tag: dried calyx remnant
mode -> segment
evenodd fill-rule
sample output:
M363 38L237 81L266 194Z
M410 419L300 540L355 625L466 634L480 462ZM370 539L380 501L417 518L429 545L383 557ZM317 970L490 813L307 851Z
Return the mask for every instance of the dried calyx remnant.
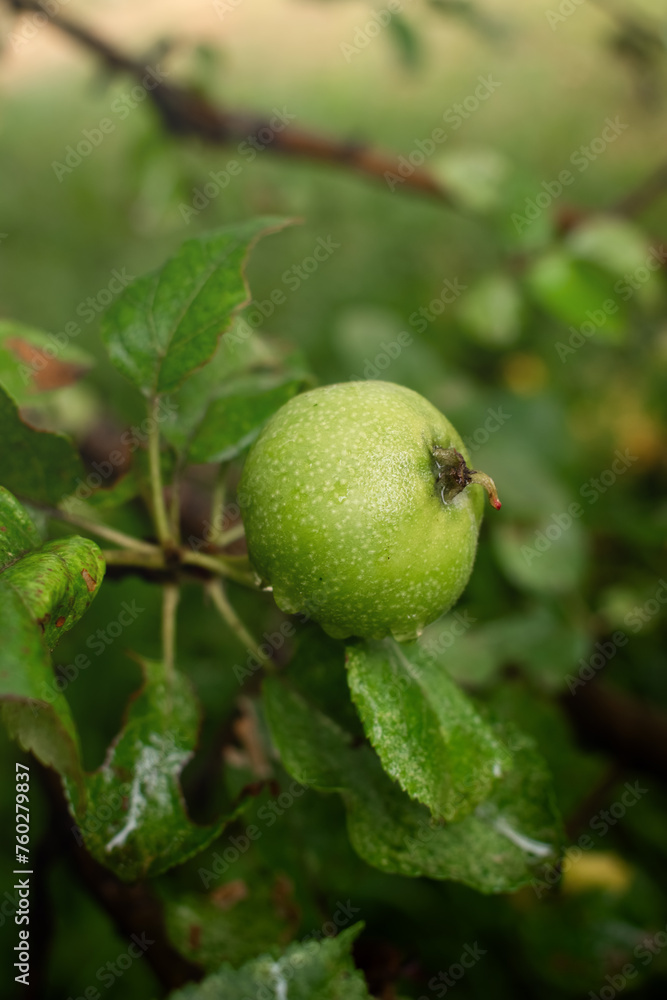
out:
M449 502L459 493L472 483L480 484L487 492L491 505L496 509L500 509L501 505L494 482L489 476L482 472L469 469L463 456L453 447L445 449L435 446L432 451L438 470L436 481L436 487L440 492L443 502Z

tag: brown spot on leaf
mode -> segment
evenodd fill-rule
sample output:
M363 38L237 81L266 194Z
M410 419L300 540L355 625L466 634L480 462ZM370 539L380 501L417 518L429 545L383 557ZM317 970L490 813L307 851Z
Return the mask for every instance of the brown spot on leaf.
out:
M7 531L7 528L4 526L0 526L0 531L5 532Z
M195 951L199 949L201 940L201 925L194 924L189 927L189 944L191 949Z
M73 384L88 371L89 366L65 361L52 357L23 339L19 338L11 338L5 341L6 346L23 362L31 368L33 384L35 391L42 392L59 388Z
M37 619L37 623L41 629L42 633L45 631L45 627L51 617L50 613L46 613L42 618Z
M56 627L61 627L65 624L66 620L66 617L62 616L60 616L56 621L55 623Z
M90 575L86 569L81 570L81 574L86 584L87 588L90 592L94 591L97 585L96 580Z
M211 893L210 898L216 907L223 910L229 910L240 901L248 896L248 889L244 879L236 879L224 884Z

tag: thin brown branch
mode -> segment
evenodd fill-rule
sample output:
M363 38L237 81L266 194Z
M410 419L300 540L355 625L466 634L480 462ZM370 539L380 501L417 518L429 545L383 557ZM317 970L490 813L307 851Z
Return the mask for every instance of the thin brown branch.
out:
M431 196L453 207L453 199L441 183L426 170L415 168L400 174L398 157L357 142L342 142L295 128L289 124L279 132L267 120L248 113L227 111L216 107L202 95L186 87L153 78L147 92L168 130L175 134L196 136L212 144L250 143L256 148L268 148L272 152L349 168L376 180L384 181L386 174L398 175L402 182L400 190L410 190ZM88 29L61 15L46 13L54 26L98 55L111 72L128 72L141 82L146 76L148 67L119 51ZM37 0L9 0L12 7L19 11L39 12L44 17L45 12Z

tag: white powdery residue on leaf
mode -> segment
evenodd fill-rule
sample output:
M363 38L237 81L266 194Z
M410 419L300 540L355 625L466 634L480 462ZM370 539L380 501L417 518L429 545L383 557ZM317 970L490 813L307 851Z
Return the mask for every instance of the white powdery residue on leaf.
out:
M171 799L169 784L170 778L178 775L184 764L186 755L176 748L172 737L159 738L153 735L156 746L146 746L142 748L136 763L130 794L130 805L125 824L105 846L106 853L124 845L129 835L138 827L140 819L151 799L163 810L169 806Z
M121 829L105 846L105 851L108 853L119 847L123 846L129 835L138 827L139 819L146 805L145 799L142 793L138 769L134 776L130 793L130 804L125 824Z

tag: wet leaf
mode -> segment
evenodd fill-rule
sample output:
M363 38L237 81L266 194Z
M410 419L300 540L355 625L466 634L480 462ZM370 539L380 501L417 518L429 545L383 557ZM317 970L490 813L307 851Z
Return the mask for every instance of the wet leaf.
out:
M378 754L385 770L413 798L427 805L434 816L453 820L462 818L484 799L507 767L506 752L468 698L436 659L423 651L417 643L399 644L392 640L354 644L347 647L348 679L353 699L360 713L367 736Z
M113 869L120 878L129 881L165 871L203 849L217 837L238 811L206 826L196 825L189 819L180 784L181 772L194 753L200 725L198 704L188 680L175 671L169 683L162 663L141 659L145 683L131 701L122 730L112 745L102 768L86 777L87 809L78 820L82 835L90 852L102 863Z
M338 792L345 802L350 840L357 853L370 864L388 873L459 881L479 891L489 893L514 891L529 882L544 861L556 861L562 840L562 829L553 801L549 773L530 739L512 730L499 731L498 738L503 739L512 765L490 795L465 819L452 823L435 820L425 806L412 801L383 770L379 759L369 746L354 747L350 735L303 699L301 695L276 678L268 678L264 686L264 704L269 727L286 769L298 780L322 791Z

